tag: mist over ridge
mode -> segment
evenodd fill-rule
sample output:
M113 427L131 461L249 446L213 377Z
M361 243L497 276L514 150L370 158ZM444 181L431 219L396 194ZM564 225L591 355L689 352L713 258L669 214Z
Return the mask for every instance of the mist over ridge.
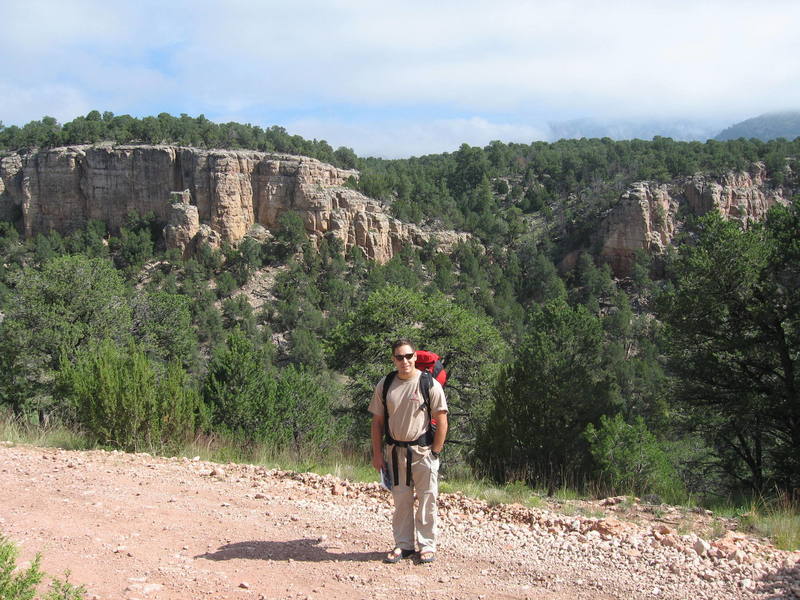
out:
M741 137L748 138L754 138L766 141L783 137L789 141L800 136L800 111L796 110L792 111L783 111L766 113L735 124L728 127L718 134L714 139L721 141L736 139Z

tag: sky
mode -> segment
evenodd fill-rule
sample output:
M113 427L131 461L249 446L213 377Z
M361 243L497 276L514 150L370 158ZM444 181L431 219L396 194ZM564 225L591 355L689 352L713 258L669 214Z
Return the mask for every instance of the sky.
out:
M141 117L167 112L263 126L281 125L293 134L353 148L358 155L393 158L454 151L463 143L483 146L493 140L528 143L564 135L594 135L605 127L617 137L679 131L674 137L711 137L730 124L768 112L800 109L800 2L779 0L540 1L504 0L416 2L281 0L169 0L0 0L4 34L0 38L0 121L8 127L51 116L63 123L94 109Z

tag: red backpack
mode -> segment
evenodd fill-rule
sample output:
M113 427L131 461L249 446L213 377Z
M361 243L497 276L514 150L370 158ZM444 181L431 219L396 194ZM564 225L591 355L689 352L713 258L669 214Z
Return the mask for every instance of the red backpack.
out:
M421 350L416 351L417 357L415 365L418 370L427 371L444 387L446 384L447 378L447 374L441 361L440 356L432 352Z

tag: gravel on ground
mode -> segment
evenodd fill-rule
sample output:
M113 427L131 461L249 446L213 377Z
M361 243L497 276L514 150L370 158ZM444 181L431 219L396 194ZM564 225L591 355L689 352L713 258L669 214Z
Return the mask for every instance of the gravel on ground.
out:
M458 494L442 494L440 501L440 542L435 563L423 566L414 558L387 565L380 560L391 547L391 497L376 483L355 483L329 476L276 470L252 465L221 465L190 458L167 458L110 451L68 451L0 443L0 531L19 546L22 564L42 552L44 570L54 576L70 570L70 581L87 586L87 598L97 600L193 599L212 598L265 600L328 599L402 599L425 600L474 599L749 599L800 598L800 553L779 551L766 542L732 531L712 541L656 521L634 524L611 516L585 517L514 505L493 505Z

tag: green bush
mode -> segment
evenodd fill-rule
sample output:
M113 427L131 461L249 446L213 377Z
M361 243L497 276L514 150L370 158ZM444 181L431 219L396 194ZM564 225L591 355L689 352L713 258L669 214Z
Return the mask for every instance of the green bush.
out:
M542 306L534 306L529 313L526 334L517 345L515 359L503 366L494 391L494 405L482 428L476 453L477 465L500 483L521 479L535 486L546 486L551 493L558 486L581 484L591 470L592 461L587 442L581 435L589 423L597 423L600 416L612 411L620 402L618 390L605 357L604 334L600 320L582 305L571 307L562 299L555 299Z
M0 534L0 597L4 600L31 600L35 595L37 586L45 574L40 570L41 556L37 554L28 569L16 572L16 563L17 551L14 545Z
M216 290L218 299L230 296L237 287L236 279L234 277L229 271L223 271L217 278L217 285Z
M295 450L299 452L304 449L321 450L329 449L333 443L339 440L343 427L338 427L332 413L331 396L321 384L320 380L311 372L302 367L291 365L280 372L277 383L275 405L283 428L291 434L291 440Z
M618 414L613 417L601 416L599 429L590 423L585 430L584 436L589 443L592 456L600 468L601 474L616 492L644 494L649 493L658 495L668 502L679 502L685 499L685 491L674 466L654 435L650 432L641 417L637 417L632 424L627 422Z
M124 341L131 333L131 311L128 300L128 291L121 277L107 260L82 256L60 256L49 261L39 269L29 265L16 273L13 279L14 289L4 310L5 318L0 325L0 402L8 402L18 415L39 409L41 418L51 412L60 412L62 406L51 406L52 382L62 354L71 360L79 350L96 341L107 338Z
M241 440L260 442L276 450L288 448L313 450L328 449L332 443L340 438L341 426L337 427L331 400L336 395L327 382L303 368L290 366L276 372L271 367L267 350L258 347L240 329L234 329L223 346L213 355L202 389L203 398L210 409L214 428Z
M85 598L86 590L85 586L81 585L75 586L69 582L69 571L67 571L63 580L58 578L53 578L48 592L43 598L43 600L82 600Z
M16 565L17 551L13 543L0 533L0 600L32 600L36 595L36 588L46 574L40 570L41 555L37 554L28 568L23 570L18 570ZM68 581L69 573L67 572L64 580L53 578L49 591L43 596L43 600L82 600L85 596L86 591L84 586L75 586Z
M191 299L184 295L157 290L140 292L133 298L133 334L136 340L144 346L150 355L163 361L178 360L185 366L194 364L197 351L197 337L192 326L191 315Z
M162 369L148 358L143 348L133 342L123 348L107 340L79 352L74 362L63 361L58 377L57 395L74 407L79 422L97 442L127 449L149 448L170 442L180 441L192 436L204 423L206 412L197 390L189 383L187 375L178 362L174 361Z
M202 386L202 396L211 413L213 428L233 434L237 437L269 442L283 443L282 434L275 421L274 397L275 382L268 375L269 363L268 356L253 344L245 333L238 328L232 330L223 346L215 352L209 364L207 373Z

